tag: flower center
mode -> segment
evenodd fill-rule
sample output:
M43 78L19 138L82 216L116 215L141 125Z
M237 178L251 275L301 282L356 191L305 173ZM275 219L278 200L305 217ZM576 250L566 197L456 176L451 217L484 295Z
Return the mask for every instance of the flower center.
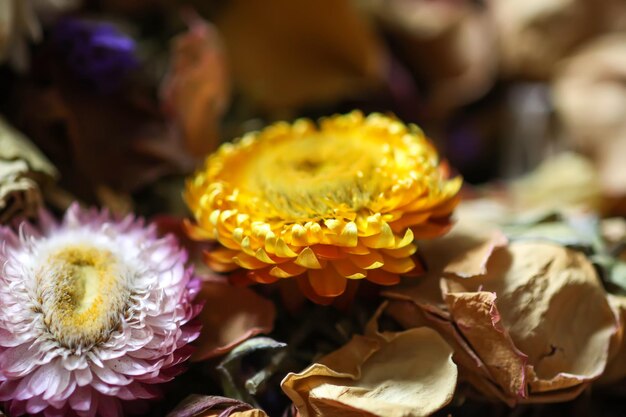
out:
M389 146L363 138L336 138L331 135L319 134L312 134L294 141L273 144L261 147L251 162L243 171L242 183L247 192L261 194L262 200L267 201L281 217L315 217L327 215L343 205L357 211L363 208L388 185L389 179L383 172L382 167L389 159Z
M122 266L117 260L113 253L108 250L89 246L68 246L51 254L38 272L38 289L45 323L49 330L60 343L69 348L87 347L106 339L118 324L129 294L123 279L124 271Z

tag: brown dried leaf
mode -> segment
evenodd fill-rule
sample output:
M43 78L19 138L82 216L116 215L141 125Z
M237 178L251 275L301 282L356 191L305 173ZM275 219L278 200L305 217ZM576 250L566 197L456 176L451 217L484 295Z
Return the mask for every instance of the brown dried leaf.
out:
M170 68L161 86L161 96L167 112L171 114L174 120L183 133L183 137L189 152L197 156L202 156L214 150L219 142L219 122L228 105L230 90L229 74L220 38L214 27L196 15L189 15L189 31L174 38L172 47Z
M39 183L48 183L59 174L54 167L25 136L10 126L4 119L0 117L0 224L7 222L13 217L17 215L33 216L42 204L42 197L40 191Z
M289 0L235 0L225 3L222 11L216 18L216 25L222 34L229 56L235 84L251 102L272 114L284 114L302 106L316 106L360 95L367 91L380 85L384 77L385 66L383 50L373 31L359 15L349 0L303 0L296 2Z
M196 349L191 360L199 361L221 355L228 352L247 339L261 333L268 333L272 330L275 317L275 308L273 304L246 287L234 287L224 283L216 282L204 282L197 299L205 302L206 306L199 315L199 319L203 326L200 336L195 343Z
M349 343L298 374L289 373L281 383L282 388L294 403L302 417L325 416L359 416L412 417L429 415L444 406L451 400L456 385L457 369L451 359L452 349L435 331L427 328L419 328L397 333L380 333L368 336L354 336Z

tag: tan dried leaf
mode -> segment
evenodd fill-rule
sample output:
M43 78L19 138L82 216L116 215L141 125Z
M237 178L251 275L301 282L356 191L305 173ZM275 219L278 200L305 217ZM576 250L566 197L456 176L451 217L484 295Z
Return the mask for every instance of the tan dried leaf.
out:
M29 216L34 215L42 203L42 197L40 192L39 183L45 183L50 181L58 175L56 170L52 165L27 138L7 123L4 119L0 117L0 224L4 223L19 214Z
M220 120L227 108L230 96L230 81L221 39L214 27L195 14L189 17L189 31L176 37L173 41L170 67L161 87L161 93L164 105L181 130L187 148L193 155L202 156L214 150L219 143L219 128Z
M527 0L523 1L513 0L490 0L488 4L497 26L500 43L499 51L502 63L502 69L505 75L539 79L548 79L554 73L560 60L566 57L584 42L601 33L624 28L626 8L622 0Z
M294 403L302 417L322 416L326 417L355 416L413 417L430 415L448 403L451 399L456 385L457 375L456 365L451 361L452 349L434 330L426 328L418 328L398 333L379 333L367 336L354 336L349 343L298 374L289 373L281 383L283 390Z
M626 80L626 37L623 33L608 35L598 38L581 49L561 66L553 84L553 90L555 107L567 133L567 137L575 147L591 156L599 173L603 188L608 194L620 196L626 194L626 171L622 156L626 151L626 90L623 85ZM626 16L626 3L624 3L624 12Z
M605 385L617 382L626 378L626 296L609 295L608 298L610 304L619 319L620 324L619 329L612 341L610 356L611 358L603 375L598 379L597 383Z
M596 378L604 371L608 358L608 350L611 338L616 331L616 321L594 268L583 254L553 244L519 242L494 253L488 268L487 275L470 280L446 279L447 297L454 299L456 293L496 294L492 308L493 318L497 317L506 332L501 333L500 340L494 338L491 343L509 343L509 337L520 351L528 356L528 365L520 370L520 375L526 374L528 386L528 400L532 402L534 394L543 394L560 391L555 399L562 400L578 395L580 385ZM485 362L489 355L479 347L472 345ZM451 312L453 319L456 323L465 316ZM496 319L486 320L495 327L497 323ZM484 304L476 304L474 308L484 307ZM466 328L459 326L464 335ZM497 368L488 366L492 371Z
M420 253L427 265L429 272L436 273L454 274L460 277L467 278L485 273L487 263L494 250L507 244L507 239L494 223L466 220L462 217L453 227L449 233L440 238L427 241L419 242Z
M588 210L599 209L602 201L600 182L598 171L591 161L584 156L571 152L564 152L546 160L533 171L521 178L511 183L510 190L512 208L522 216L528 216L534 214L556 212L566 210Z
M489 260L486 274L465 279L449 275L441 279L442 293L446 306L425 303L424 297L414 297L415 291L402 294L400 290L385 293L401 305L390 309L396 318L398 313L411 311L401 303L413 302L422 312L417 322L430 321L429 326L438 329L455 348L455 361L459 364L461 377L469 381L484 394L497 397L511 404L518 402L541 402L564 401L575 397L593 380L599 377L605 368L609 357L609 349L617 330L617 321L593 267L584 254L557 245L545 243L515 242L504 248L495 249ZM432 276L425 279L438 279Z

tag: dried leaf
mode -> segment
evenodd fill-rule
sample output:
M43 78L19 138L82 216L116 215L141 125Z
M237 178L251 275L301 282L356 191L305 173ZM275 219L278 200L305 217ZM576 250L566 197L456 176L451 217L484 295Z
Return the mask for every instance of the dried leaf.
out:
M230 83L228 70L220 38L213 26L194 14L189 17L189 31L173 39L170 68L161 86L161 94L164 106L182 132L186 146L193 155L202 156L214 150L219 142L219 122L229 103Z
M580 385L598 377L603 371L606 365L610 340L616 329L615 319L593 267L583 254L550 244L520 242L511 244L508 249L497 252L492 259L486 276L470 281L446 280L450 293L474 291L496 293L497 297L494 314L499 314L503 325L516 347L528 357L528 366L520 373L527 373L529 401L533 400L532 395L571 388L575 396ZM563 390L555 399L561 400L572 396ZM457 323L459 318L452 313L453 318ZM542 401L549 400L543 395Z
M429 85L429 111L435 113L446 112L481 96L492 85L496 78L497 56L493 51L496 45L495 32L487 14L484 9L469 1L439 2L424 0L411 1L397 0L360 0L356 2L383 25L393 38L399 53L403 59L411 68L411 72Z
M452 351L446 342L433 330L426 328L420 328L398 333L380 333L368 336L354 336L349 343L298 374L289 373L281 383L283 390L294 403L302 417L365 416L405 417L426 416L441 408L451 400L456 384L457 374L456 367L451 359Z
M235 84L251 102L272 114L284 114L302 106L313 106L332 103L363 94L382 83L385 69L384 52L373 31L359 15L349 0L304 0L296 2L289 0L234 0L226 3L214 22L222 34L229 56Z
M166 417L267 417L267 414L261 410L255 409L248 404L240 401L225 397L196 395L195 394L187 397L173 410Z
M15 216L20 215L30 216L34 215L43 203L39 185L48 183L59 175L52 165L27 138L8 124L4 119L0 117L0 224L5 223Z
M544 213L557 212L565 210L591 210L598 209L602 201L598 171L591 161L583 156L572 152L564 152L545 160L536 168L528 174L510 183L510 193L511 203L515 211L529 216L529 213Z
M486 395L497 397L511 404L518 402L544 402L563 401L573 398L604 371L609 357L609 348L617 329L617 323L593 266L582 253L547 243L513 242L508 247L496 249L489 259L486 274L468 279L448 277L442 279L442 293L446 305L430 304L421 297L414 297L415 292L389 291L384 294L400 303L412 302L422 311L418 322L429 321L429 326L438 329L455 348L455 360L460 366L460 375ZM411 312L407 307L401 307L404 312ZM425 278L437 280L437 275Z
M626 75L626 37L623 33L601 36L587 44L573 55L561 66L553 84L554 99L555 107L567 133L566 137L575 147L591 156L600 175L603 191L609 194L618 196L626 193L626 170L621 157L626 149L626 93L623 86ZM626 16L626 5L622 2L622 14Z
M507 244L507 238L494 224L476 221L467 221L461 218L453 227L449 233L441 238L420 242L420 253L427 265L429 272L447 273L467 278L485 273L488 260L494 250Z
M224 283L212 282L204 282L198 295L198 299L205 302L207 307L203 309L198 318L203 326L200 336L195 343L197 348L192 357L193 361L198 361L221 355L231 350L246 340L260 333L268 333L272 330L275 317L275 309L273 304L246 287L234 287Z
M611 306L614 310L619 319L620 325L619 329L612 341L611 350L611 358L603 375L598 379L597 383L603 385L612 384L626 378L626 296L609 295L608 299Z
M260 386L272 375L280 361L284 358L286 345L285 343L279 342L267 337L255 337L244 342L231 351L222 361L217 368L222 377L222 386L225 393L231 397L247 401L253 404L257 404L254 397ZM243 358L259 352L264 353L269 353L273 355L268 366L248 379L242 365Z
M499 49L503 70L508 76L519 76L530 78L548 79L554 72L559 61L584 42L601 32L623 29L623 17L626 10L621 0L600 0L592 2L584 0L529 0L522 2L514 0L490 0L488 4L497 26L500 44Z
M126 193L132 192L168 174L190 172L193 162L182 146L181 140L164 119L155 100L145 91L131 91L123 95L100 95L93 91L85 89L58 66L49 62L32 72L46 72L46 79L53 78L52 85L39 83L32 80L22 80L15 89L17 96L15 103L19 125L32 140L54 163L61 173L61 184L82 199L89 201L97 201L96 191L102 184L117 192ZM38 108L42 111L33 112L32 108Z

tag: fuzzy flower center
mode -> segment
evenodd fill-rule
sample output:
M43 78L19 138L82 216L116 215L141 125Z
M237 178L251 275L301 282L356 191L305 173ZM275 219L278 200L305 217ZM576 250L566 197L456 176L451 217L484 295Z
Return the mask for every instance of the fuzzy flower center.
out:
M110 250L88 246L67 246L49 255L37 273L39 296L45 324L55 339L68 348L86 347L105 340L119 323L121 314L123 314L128 294L124 278L125 272L123 267Z
M320 134L312 134L293 141L277 143L262 147L243 171L241 181L246 191L261 194L261 199L268 202L279 215L289 218L310 217L322 216L333 213L338 207L347 206L357 211L367 207L374 197L389 186L390 179L383 168L389 161L395 158L389 146L384 143L371 141L366 138L337 138L332 135Z

